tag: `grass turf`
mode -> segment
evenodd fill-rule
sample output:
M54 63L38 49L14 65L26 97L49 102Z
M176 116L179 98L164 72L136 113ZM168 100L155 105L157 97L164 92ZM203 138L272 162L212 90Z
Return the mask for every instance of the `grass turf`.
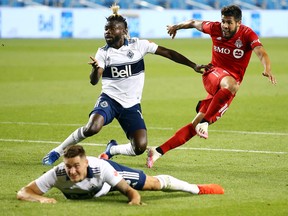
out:
M127 206L125 197L116 192L96 200L76 201L66 200L58 190L53 189L46 195L57 199L58 203L54 205L16 201L16 193L20 188L39 176L49 168L41 165L41 159L50 150L61 142L74 130L88 121L88 114L93 107L101 89L101 85L95 86L89 85L89 55L94 55L98 47L104 45L104 40L47 40L1 39L0 54L0 135L1 215L114 215L278 215L287 215L288 191L287 177L288 173L288 136L287 122L288 92L288 65L286 53L288 38L267 38L262 41L271 59L273 72L279 83L274 87L261 75L262 67L258 59L253 55L242 85L228 112L216 124L211 126L208 140L194 138L178 149L169 152L150 169L145 167L146 154L135 157L116 156L113 160L143 170L149 175L169 174L192 183L219 183L225 188L225 195L197 196L179 192L174 193L156 192L140 192L143 200L147 205L143 206ZM147 55L145 59L146 63L146 79L142 103L143 113L148 129L149 146L156 146L167 140L177 129L191 121L194 116L196 103L206 95L201 82L201 76L184 66L176 64L159 56ZM160 45L177 50L196 62L203 64L210 61L211 40L199 39L153 40ZM97 155L103 151L108 140L114 138L120 143L127 143L125 136L115 120L97 135L82 142L89 155Z

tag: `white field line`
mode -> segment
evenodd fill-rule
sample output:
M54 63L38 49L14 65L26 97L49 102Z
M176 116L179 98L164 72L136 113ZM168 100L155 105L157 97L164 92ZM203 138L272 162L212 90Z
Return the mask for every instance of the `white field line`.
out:
M288 154L288 152L281 152L267 151L249 150L231 149L222 149L204 148L197 148L183 147L179 147L175 150L185 150L204 151L213 151L228 152L232 152L249 153L253 153L272 154ZM60 142L53 141L37 140L29 140L11 139L0 139L0 142L8 142L33 143L37 143L56 144L60 144ZM81 145L92 146L106 146L106 144L101 144L89 143L81 142Z
M211 132L226 133L246 134L259 135L263 135L282 136L288 136L288 133L270 132L266 132L248 131L243 131L225 130L210 130L212 129L208 130ZM0 122L0 126L2 124L9 124L24 125L28 125L47 126L68 126L79 127L85 125L83 124L73 124L55 123L50 123L32 122ZM154 127L149 127L149 129L154 130L178 130L173 128ZM120 128L120 126L117 126L109 125L109 127Z
M40 123L34 122L0 122L0 124L11 124L24 125L28 125L45 126L68 126L79 127L84 125L86 124L73 124L51 123L42 123L38 122ZM167 128L153 127L149 127L149 129L160 130L173 130L173 128ZM109 125L109 127L120 128L120 126L117 126Z

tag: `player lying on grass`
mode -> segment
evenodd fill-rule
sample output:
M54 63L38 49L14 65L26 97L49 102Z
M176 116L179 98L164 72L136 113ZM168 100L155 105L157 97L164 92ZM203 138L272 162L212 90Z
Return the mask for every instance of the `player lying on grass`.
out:
M17 199L28 201L46 203L56 203L56 199L43 196L47 191L54 187L59 189L64 194L67 199L86 199L105 195L110 191L118 190L119 191L128 198L128 204L141 205L141 197L137 190L148 190L155 191L159 190L164 191L181 191L193 194L223 194L224 190L220 185L214 184L191 184L168 175L148 176L143 171L130 168L119 164L110 160L98 159L100 158L86 156L84 148L80 145L75 145L65 149L63 162L48 171L41 176L24 187L17 193Z
M174 38L178 30L185 29L194 28L204 33L209 34L213 42L212 53L211 68L203 73L202 78L204 86L208 94L206 98L198 103L196 109L197 113L192 122L179 129L171 138L161 145L156 148L148 148L147 166L151 168L156 160L169 151L182 145L188 141L193 137L197 135L206 139L208 138L208 125L212 124L222 117L228 109L238 90L243 79L247 67L251 57L252 51L256 54L264 68L262 75L268 78L272 84L276 84L276 80L271 71L271 66L269 57L265 50L256 33L250 28L241 23L242 17L242 11L237 5L231 5L221 9L221 22L217 22L194 20L189 20L175 25L167 26L168 34Z

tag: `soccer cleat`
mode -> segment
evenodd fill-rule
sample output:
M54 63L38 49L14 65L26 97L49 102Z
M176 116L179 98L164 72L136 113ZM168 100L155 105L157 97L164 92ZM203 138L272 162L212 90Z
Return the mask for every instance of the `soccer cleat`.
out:
M201 137L207 139L208 137L208 124L209 126L208 122L204 122L202 123L198 123L195 128L196 133Z
M110 159L114 156L112 154L111 156L110 150L112 146L116 146L118 145L116 141L114 140L110 140L110 142L108 143L106 147L105 152L104 152L98 156L100 157L98 158L105 159Z
M48 153L42 160L42 164L45 165L53 165L53 164L60 156L60 154L59 153L55 151L52 151Z
M199 184L201 185L197 185L199 189L200 190L198 194L200 195L203 194L224 194L224 190L220 185L214 184Z
M148 148L147 151L147 159L146 164L148 168L152 168L152 167L156 160L157 160L163 155L156 151L156 148Z
M108 155L104 152L102 153L97 157L101 159L109 160L109 159Z

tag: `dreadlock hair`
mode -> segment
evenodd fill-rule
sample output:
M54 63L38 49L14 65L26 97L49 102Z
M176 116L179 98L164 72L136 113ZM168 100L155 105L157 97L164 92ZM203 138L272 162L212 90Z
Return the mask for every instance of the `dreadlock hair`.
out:
M221 15L226 16L233 16L235 19L235 21L240 21L242 18L242 12L240 8L241 7L239 7L236 5L231 5L229 6L223 7L221 10Z
M111 9L113 13L114 14L110 15L107 19L106 17L107 22L111 22L115 21L117 22L121 22L125 25L124 26L126 30L128 27L127 21L126 20L122 15L118 14L118 12L120 8L120 6L118 6L115 2L111 7Z

